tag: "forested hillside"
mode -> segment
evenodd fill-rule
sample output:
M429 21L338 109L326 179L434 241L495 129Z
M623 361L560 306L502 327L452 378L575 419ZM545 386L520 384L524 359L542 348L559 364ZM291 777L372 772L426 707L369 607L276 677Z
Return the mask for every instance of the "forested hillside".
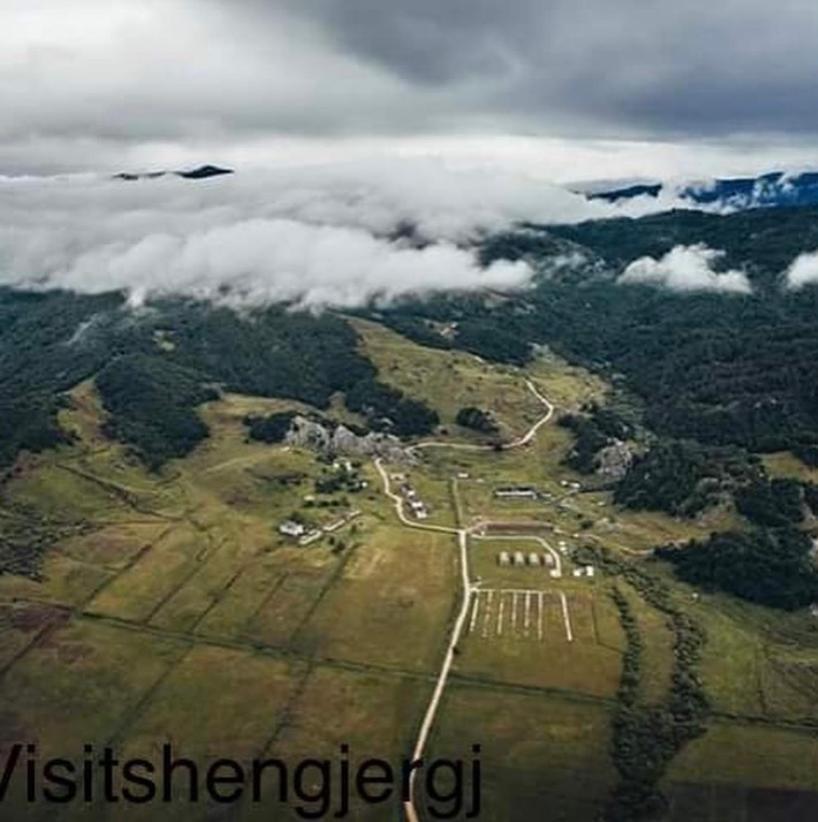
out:
M775 607L800 607L816 594L811 576L801 581L798 573L814 566L803 541L796 538L815 493L811 485L768 477L755 454L789 450L810 466L818 463L818 288L810 285L796 291L786 288L785 271L799 254L818 249L818 210L811 208L753 210L723 215L680 210L638 219L601 220L572 226L525 226L484 241L483 259L524 259L538 272L533 289L518 294L481 298L450 295L425 303L411 302L381 314L381 320L424 344L440 328L450 329L443 344L470 350L489 360L518 363L536 355L538 345L547 345L561 355L596 370L642 405L642 420L651 434L650 448L636 458L614 492L616 501L625 507L658 510L689 518L716 504L732 505L754 530L714 540L688 553L673 554L679 573L688 579ZM649 255L657 260L674 248L699 244L724 252L714 270L738 269L745 273L753 293L675 292L661 286L619 283L618 278L632 261ZM590 414L561 420L577 435L569 465L582 472L593 472L596 453L611 439ZM565 268L566 253L574 260L573 268ZM476 324L484 330L477 336L470 331Z
M372 426L404 436L425 433L437 423L436 415L426 406L377 381L376 369L358 350L358 335L344 319L328 314L318 316L275 307L243 313L190 301L164 301L135 312L126 307L120 294L84 297L62 292L32 294L0 290L0 466L9 466L22 449L37 451L66 441L56 421L57 409L68 401L64 393L81 381L94 376L109 418L106 431L129 445L147 465L156 469L169 458L184 455L208 434L195 407L223 390L263 396L293 398L325 409L335 392L347 393L349 406L367 416Z
M794 293L783 288L783 272L798 254L818 248L818 212L814 209L774 209L718 215L679 211L637 219L603 220L577 225L523 230L488 239L483 249L487 258L523 258L545 271L555 247L551 237L570 240L574 249L586 248L585 262L577 262L587 277L540 276L532 290L500 299L448 296L425 303L410 302L382 314L382 320L424 344L433 333L425 319L457 325L445 344L469 350L491 360L519 363L533 355L531 343L550 345L560 353L604 372L615 380L621 376L645 404L647 423L659 434L717 445L738 445L758 452L789 449L808 456L818 439L818 289L808 287ZM726 252L720 266L744 268L755 292L751 295L694 292L681 294L650 286L618 284L616 278L628 263L647 254L658 258L677 245L703 243ZM538 243L537 230L545 237Z

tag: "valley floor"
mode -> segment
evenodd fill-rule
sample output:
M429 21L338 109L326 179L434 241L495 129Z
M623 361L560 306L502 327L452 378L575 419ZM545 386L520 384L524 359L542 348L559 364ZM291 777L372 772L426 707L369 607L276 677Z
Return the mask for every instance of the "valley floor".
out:
M41 529L62 529L56 546L45 554L42 580L0 576L0 748L21 740L36 742L41 756L81 756L84 743L150 759L168 741L178 754L204 761L218 757L336 758L343 743L356 763L373 756L397 762L406 756L469 758L474 743L482 746L483 819L498 822L535 819L597 820L621 778L611 751L627 637L611 593L617 588L627 600L642 641L640 699L647 706L664 704L672 690L676 649L672 625L628 578L599 565L589 577L581 549L599 548L668 585L672 602L707 635L697 672L713 708L703 734L672 759L661 781L672 821L812 819L818 794L818 626L808 614L779 615L716 595L698 596L647 556L653 546L730 526L729 514L697 523L617 509L607 493L572 486L586 482L561 464L572 439L550 416L606 392L599 380L552 357L523 370L488 365L467 354L421 348L375 324L361 322L365 347L384 378L439 410L448 442L483 448L424 447L417 466L362 464L363 490L316 495L314 481L332 469L310 452L246 441L244 414L294 408L293 403L230 395L202 407L212 435L189 456L152 475L100 433L101 412L90 383L76 388L74 408L62 412L62 423L79 436L75 444L25 459L2 493L2 521L35 517ZM299 818L270 802L225 808L171 804L64 806L60 819L265 819ZM517 447L496 451L478 436L454 425L457 408L473 404L493 411ZM277 532L279 524L297 512L319 526L337 521L354 509L361 515L306 546ZM53 806L31 805L14 785L7 819L52 818ZM388 806L354 806L352 819L397 820L405 810L397 800ZM428 507L428 519L413 519L398 489L407 480ZM536 486L537 500L498 498L495 490L505 486ZM418 779L409 815L426 820L429 797Z

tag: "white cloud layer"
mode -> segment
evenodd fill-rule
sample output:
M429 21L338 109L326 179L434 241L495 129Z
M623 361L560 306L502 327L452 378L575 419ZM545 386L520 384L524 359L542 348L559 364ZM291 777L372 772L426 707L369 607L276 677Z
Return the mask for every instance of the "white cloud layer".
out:
M786 284L788 288L795 290L807 285L818 283L818 250L817 252L805 253L798 256L789 267L786 273Z
M127 182L87 175L56 178L0 178L0 283L25 288L64 288L93 293L122 288L137 303L153 295L174 293L222 300L266 303L284 300L311 306L350 306L449 289L521 288L533 274L525 263L496 262L484 270L465 246L481 231L497 229L521 219L566 222L618 213L614 207L535 180L501 173L458 171L433 161L407 160L399 164L368 163L244 173L198 181L183 180L173 176ZM395 231L411 224L424 245L395 238Z
M748 294L753 291L745 272L738 270L730 270L723 272L716 272L713 265L725 255L723 251L712 249L703 244L688 246L678 245L658 260L648 256L636 260L629 264L617 282L624 284L643 284L659 286L677 292L714 292Z

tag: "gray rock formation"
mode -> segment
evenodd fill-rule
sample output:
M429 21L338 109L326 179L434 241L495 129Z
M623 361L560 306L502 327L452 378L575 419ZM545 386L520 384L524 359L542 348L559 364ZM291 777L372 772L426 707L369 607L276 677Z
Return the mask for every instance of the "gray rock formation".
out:
M620 440L616 439L609 445L601 449L595 456L596 473L606 479L618 481L624 477L633 460L634 456L632 449L628 444Z
M413 463L417 461L409 449L404 447L399 439L392 435L375 432L370 432L364 435L358 435L342 424L334 427L300 415L293 418L290 429L283 440L290 446L312 449L326 454L339 454L380 457L389 462L404 463Z

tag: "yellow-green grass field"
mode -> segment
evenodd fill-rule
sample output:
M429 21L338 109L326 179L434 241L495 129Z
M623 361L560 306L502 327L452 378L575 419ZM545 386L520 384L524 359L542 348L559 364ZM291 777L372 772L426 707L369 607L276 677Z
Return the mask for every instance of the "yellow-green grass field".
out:
M294 647L299 651L325 657L431 673L437 670L446 640L450 620L456 603L457 567L457 546L450 535L416 530L391 525L378 528L356 549L331 587L327 591L294 639Z
M45 752L72 753L71 745L112 743L134 755L170 741L191 756L334 756L343 741L353 746L353 757L398 757L410 751L434 684L461 595L455 536L401 526L370 462L360 469L370 486L359 494L315 495L314 482L326 469L311 452L248 441L242 419L246 414L310 408L293 402L227 395L199 409L212 435L191 454L153 474L101 433L102 410L90 381L73 391L74 407L60 412L61 423L79 437L74 444L25 458L4 491L3 516L31 508L48 523L86 523L90 528L62 539L45 555L42 581L0 576L0 745L34 738ZM543 590L543 640L532 631L483 636L483 623L463 635L431 738L430 755L468 756L472 740L483 745L484 820L528 820L536 807L550 820L593 820L616 779L609 756L611 719L625 638L609 593L615 583L626 593L642 637L642 697L658 703L668 691L673 641L663 616L620 580L573 578L570 550L585 543L630 556L646 553L657 544L700 536L737 523L729 510L692 522L616 508L608 491L569 492L561 482L588 482L563 465L573 435L551 422L528 447L498 452L427 449L417 467L399 467L431 508L430 525L470 525L483 521L539 521L551 546L567 541L564 579L552 580L544 568L499 568L499 550L543 551L537 544L469 539L470 568L486 590ZM699 672L715 713L707 734L684 750L667 775L668 790L682 808L700 786L717 785L714 808L736 786L815 789L815 736L804 730L818 718L818 621L808 614L784 615L712 594L698 596L657 564L678 602L708 633ZM506 440L521 435L544 411L522 382L528 375L557 406L557 413L608 393L602 381L547 354L525 369L497 367L463 352L427 350L375 324L356 321L364 349L379 366L381 378L436 408L451 441L482 440L452 423L459 407L475 404L496 414ZM354 523L304 548L277 533L278 523L296 513L318 526L352 509L363 512ZM96 805L66 819L217 819L214 808L123 809ZM498 501L492 492L504 483L533 485L559 499L531 502ZM398 819L395 803L387 808L356 808L354 819ZM270 808L245 803L225 818L268 819ZM765 458L774 474L793 470L785 454ZM566 639L560 593L565 594L574 641ZM330 414L356 422L336 396ZM16 804L13 819L37 818L37 811Z
M818 483L818 469L807 466L790 452L786 451L762 455L762 460L766 469L772 476L790 478L813 483Z
M454 667L455 675L467 679L532 687L603 697L613 697L619 681L623 638L617 615L603 580L567 577L552 580L545 567L499 568L496 563L496 551L534 550L538 546L522 542L472 540L470 552L478 561L472 566L482 590L471 598L469 614Z
M718 781L723 783L785 788L800 788L818 790L818 739L814 734L769 727L745 725L732 722L715 722L704 736L690 744L677 759L667 777L674 781Z
M489 364L468 353L424 348L376 323L355 319L352 323L361 336L361 349L378 367L379 379L400 389L413 398L423 400L438 412L443 426L449 429L449 436L454 442L476 434L453 424L457 413L462 407L477 406L492 413L501 425L501 433L506 439L520 434L542 415L542 405L524 385L524 375L519 369Z
M353 769L369 758L385 759L399 772L401 759L410 758L416 730L416 719L420 715L431 692L433 682L374 672L349 670L318 665L312 668L289 707L286 719L269 743L265 755L293 761L306 758L326 758L336 763L341 755L341 745L348 745L348 759ZM290 807L283 807L277 802L276 785L274 781L270 791L259 804L245 802L240 816L242 820L298 819L294 801ZM400 798L394 796L387 802L378 806L353 801L349 818L375 821L399 818ZM333 787L338 790L337 765L333 773ZM331 813L338 807L334 803Z
M608 757L610 741L610 707L599 701L571 699L541 693L510 691L456 683L444 698L440 721L430 745L432 755L456 758L468 757L472 743L480 744L483 779L483 809L479 818L491 822L527 822L533 818L574 822L589 822L596 818L616 777Z

